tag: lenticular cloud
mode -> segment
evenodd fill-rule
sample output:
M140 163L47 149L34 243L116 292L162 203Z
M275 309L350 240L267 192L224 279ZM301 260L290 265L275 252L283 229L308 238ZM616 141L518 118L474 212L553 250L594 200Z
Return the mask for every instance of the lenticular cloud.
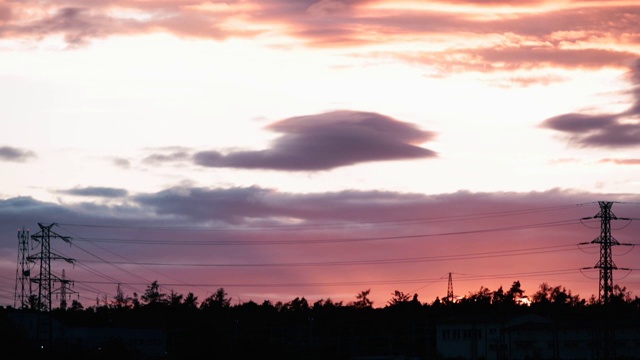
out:
M631 92L636 100L628 110L618 113L593 114L571 113L556 116L545 120L541 126L565 133L571 142L584 147L618 148L640 146L640 58L631 66L630 77L633 87Z
M210 167L222 167L295 171L309 171L326 170L365 162L415 159L435 157L435 152L416 145L434 138L434 133L420 129L413 124L399 121L390 117L376 113L352 111L335 111L326 113L288 118L272 124L266 129L283 134L275 140L270 148L256 151L237 151L225 154L217 151L205 151L194 154L194 161L201 166Z

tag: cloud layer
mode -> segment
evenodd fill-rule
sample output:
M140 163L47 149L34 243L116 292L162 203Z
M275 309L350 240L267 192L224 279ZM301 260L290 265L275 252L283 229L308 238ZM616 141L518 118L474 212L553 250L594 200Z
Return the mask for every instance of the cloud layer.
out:
M639 218L638 207L625 205L640 202L638 195L596 194L558 190L522 193L475 193L463 191L438 195L373 191L350 191L298 194L257 187L215 188L193 187L174 187L163 191L129 195L122 205L100 205L85 203L59 205L22 197L0 200L0 275L10 280L15 273L16 229L23 225L31 228L32 234L39 230L35 223L58 223L55 232L72 237L72 246L52 240L52 250L78 260L77 265L66 272L83 296L82 303L90 306L97 290L113 295L117 284L122 283L127 293L142 291L154 279L179 292L194 291L201 299L219 286L225 286L231 295L254 300L290 300L297 296L306 296L310 300L329 297L347 301L363 287L372 288L373 297L382 305L394 290L412 291L428 282L437 284L420 291L422 301L430 301L446 292L446 281L437 279L451 271L461 274L508 274L456 284L461 296L483 285L492 289L519 279L531 293L543 281L557 283L557 275L540 275L531 279L526 273L537 273L542 262L545 270L574 269L562 276L564 286L585 297L598 292L597 279L587 285L578 269L593 266L597 261L597 251L583 252L575 244L594 240L599 234L597 220L586 228L578 219L598 214L597 200L623 201L612 209L617 216ZM633 223L623 230L616 229L616 239L627 243L637 231L637 224ZM629 266L630 257L615 257L618 266ZM301 264L329 262L346 265L306 266ZM501 252L524 249L510 255ZM354 282L347 288L342 282ZM284 284L265 287L260 284Z
M434 44L445 38L458 40L459 45L444 49L395 52L391 49L384 52L446 71L496 71L518 68L530 69L551 66L570 68L613 66L622 67L639 54L634 50L640 42L640 5L633 1L609 2L605 1L571 2L554 7L545 1L482 1L430 2L428 6L407 7L397 2L326 0L295 1L283 0L215 2L193 1L169 1L155 2L96 0L31 1L0 2L0 39L42 39L52 36L62 36L70 47L85 45L93 39L119 35L134 35L163 32L185 37L222 40L232 37L253 38L266 35L281 35L298 39L309 46L322 47L364 46L404 42L419 42L430 38ZM477 41L470 47L465 44L470 39L484 40L484 45ZM616 49L603 44L617 43Z
M223 167L296 171L308 171L327 170L342 166L374 161L401 160L427 158L436 156L435 152L415 145L433 139L434 133L422 130L409 123L401 122L387 116L369 112L345 111L335 111L319 114L289 118L270 125L267 129L283 134L269 149L257 151L237 151L224 154L217 151L205 151L194 154L194 159L197 164L208 167Z

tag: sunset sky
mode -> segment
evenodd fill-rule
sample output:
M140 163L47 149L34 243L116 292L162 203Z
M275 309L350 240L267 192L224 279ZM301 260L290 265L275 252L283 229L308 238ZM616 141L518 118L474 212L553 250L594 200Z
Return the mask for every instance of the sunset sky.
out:
M598 246L589 243L600 235L600 219L598 201L614 201L613 214L626 219L612 222L612 233L619 243L640 244L640 4L635 0L606 1L472 0L444 1L294 0L179 1L173 0L0 0L0 305L13 305L18 253L17 230L24 227L37 234L39 224L59 224L51 230L72 238L71 244L52 238L53 253L76 259L75 265L53 260L53 272L74 281L74 297L86 307L95 305L97 297L113 297L119 283L126 295L140 294L156 279L164 292L195 293L201 301L223 286L234 302L290 301L296 297L351 302L361 290L370 289L375 308L384 306L395 290L418 295L422 303L446 296L448 273L453 274L455 295L464 296L485 286L493 291L519 280L526 295L534 295L540 284L561 285L583 299L598 295ZM613 281L640 297L640 247L620 246L612 252L617 267Z

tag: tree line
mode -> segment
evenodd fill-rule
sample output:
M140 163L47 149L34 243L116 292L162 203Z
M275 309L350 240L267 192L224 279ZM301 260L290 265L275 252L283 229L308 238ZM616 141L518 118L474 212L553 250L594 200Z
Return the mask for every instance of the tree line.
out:
M417 294L395 290L384 304L373 304L370 289L358 291L352 301L344 302L325 298L310 302L304 297L297 297L287 302L264 300L258 303L251 300L234 304L226 290L221 287L200 301L193 293L181 294L173 291L165 292L157 281L152 281L142 294L126 295L118 285L115 296L98 299L95 305L84 308L78 301L73 301L68 308L55 308L50 313L51 317L70 327L162 329L166 334L167 358L188 359L214 353L216 357L300 359L350 359L363 356L394 355L422 358L437 358L437 325L455 319L504 323L519 316L534 314L559 323L571 326L587 323L597 327L606 322L627 321L640 324L640 299L625 288L616 286L608 304L602 304L593 296L588 299L582 299L563 286L552 286L544 282L529 296L517 280L507 289L490 290L486 286L455 299L439 298L425 302L420 301ZM4 320L2 314L22 311L39 313L36 300L33 308L20 309L0 308L0 337L6 340L8 354L23 354L29 344L18 328ZM115 343L108 346L104 345L100 353L81 352L77 347L63 347L56 350L67 355L71 354L98 359L116 355L122 359L141 359L141 355L125 349L123 345Z
M573 307L595 306L599 304L599 300L593 295L587 299L583 298L567 289L563 285L552 286L545 282L541 283L536 291L530 296L526 294L519 281L514 281L508 290L504 290L502 286L494 291L482 286L476 292L469 292L466 296L450 299L437 297L431 302L419 302L418 295L396 290L390 294L391 298L381 307L401 306L408 303L417 304L424 306L437 306L445 304L462 304L475 303L499 305L508 305L531 306L548 304L565 305ZM81 311L79 310L95 311L101 308L138 309L145 307L181 307L204 310L219 309L226 309L244 304L232 305L232 300L222 286L201 301L191 292L183 295L172 290L168 293L162 292L160 283L156 280L147 286L145 292L140 295L134 292L132 296L126 295L119 284L117 285L116 294L110 298L105 294L103 298L97 297L95 306L86 307L78 300L73 300L69 306L62 306L57 310ZM320 299L310 304L305 297L298 297L288 302L279 302L273 303L269 300L263 300L262 305L268 307L273 307L279 311L283 310L308 309L325 306L361 309L374 307L374 301L370 300L371 288L358 292L355 296L355 300L346 303L343 301L335 302L330 298ZM627 288L614 285L610 301L616 303L638 304L640 300L637 296L633 296ZM40 310L44 307L39 302L37 295L32 294L28 299L27 309Z

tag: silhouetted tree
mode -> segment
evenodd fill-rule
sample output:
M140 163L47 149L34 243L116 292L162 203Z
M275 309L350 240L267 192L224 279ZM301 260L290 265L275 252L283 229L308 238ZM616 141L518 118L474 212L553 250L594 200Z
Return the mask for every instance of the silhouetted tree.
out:
M631 298L631 293L629 290L628 292L626 287L621 287L620 285L616 284L613 287L611 296L610 301L613 303L620 303L618 304L626 303L630 303L632 299Z
M512 285L508 292L505 295L505 301L509 303L516 303L516 300L523 297L525 291L521 288L521 284L519 281L515 281Z
M69 309L71 311L79 311L83 309L84 308L82 304L77 300L72 300L72 303Z
M284 305L281 301L277 301L274 305L274 308L279 312L280 312Z
M43 303L42 305L37 295L33 294L32 294L27 298L28 304L28 308L32 310L43 310L44 308Z
M475 293L471 293L470 291L468 298L463 300L462 302L467 302L484 303L488 304L491 303L492 296L492 292L487 288L483 286L481 286L481 288Z
M532 296L532 302L539 304L553 303L554 304L560 304L577 305L581 303L579 296L573 296L570 290L567 290L566 288L559 285L554 287L549 286L545 281L539 286L539 290Z
M552 289L552 291L550 297L552 302L556 304L571 304L573 301L572 297L571 292L567 292L566 288L558 286L557 286Z
M135 291L133 294L132 302L133 308L139 308L141 304L140 303L138 296L138 295Z
M291 301L284 304L281 310L282 311L305 311L310 309L309 305L307 300L303 297L301 298L297 297Z
M368 297L370 293L371 289L367 289L362 291L356 295L356 301L350 303L350 306L361 309L366 308L372 308L373 304L373 300L372 302Z
M152 282L147 288L145 292L140 298L148 305L157 304L165 304L169 301L165 298L168 296L164 293L161 293L159 284L158 284L157 280Z
M343 302L341 301L339 302L335 302L330 298L325 299L321 299L317 301L313 304L313 309L329 309L341 307L343 306Z
M503 289L501 285L498 290L494 291L492 295L492 300L490 301L494 304L501 304L505 302L505 297L506 297Z
M219 288L216 292L205 299L202 303L200 307L202 309L226 309L230 307L231 299L226 297L228 295L223 288Z
M532 302L537 303L548 303L552 300L550 300L550 295L553 289L553 288L549 286L546 282L543 282L539 287L538 291L532 296Z
M411 295L410 295L398 290L396 290L392 293L393 297L386 303L390 306L398 305L403 303L407 303L411 297Z
M120 284L118 284L117 287L116 291L116 295L114 297L114 303L113 305L117 308L119 308L128 307L131 300L130 298L127 298L121 288Z
M183 305L188 308L196 308L198 307L197 296L196 296L191 292L190 291L184 299L183 304Z
M175 307L177 307L181 305L182 304L183 296L182 294L178 294L172 290L171 291L169 295L169 302L170 306Z
M320 299L313 303L312 308L314 309L318 309L323 307L325 302L325 300L324 299Z

